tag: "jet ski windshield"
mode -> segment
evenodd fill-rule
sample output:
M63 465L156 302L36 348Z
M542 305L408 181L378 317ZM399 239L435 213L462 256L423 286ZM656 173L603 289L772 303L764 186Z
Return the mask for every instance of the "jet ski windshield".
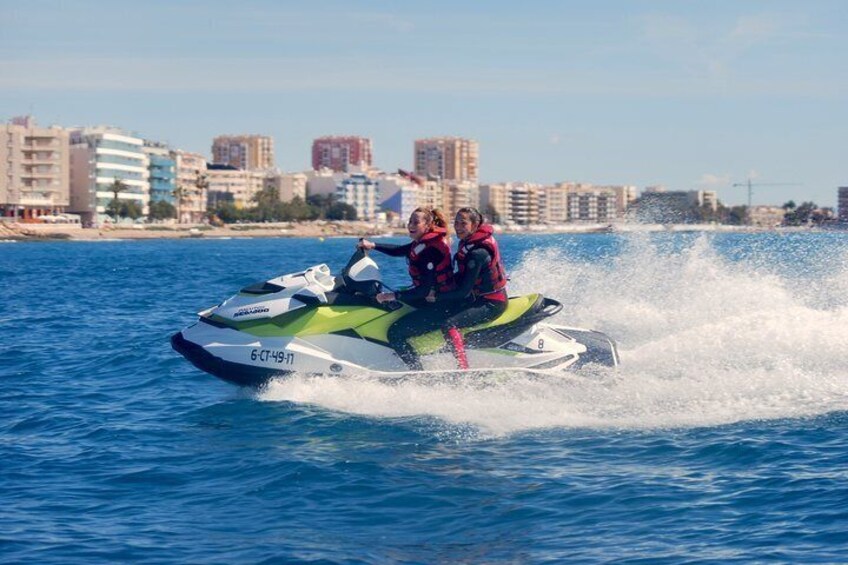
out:
M382 287L382 281L380 271L378 265L368 256L366 251L362 249L357 249L351 257L341 274L344 285L344 289L348 292L354 294L361 294L370 297L376 296L380 291Z

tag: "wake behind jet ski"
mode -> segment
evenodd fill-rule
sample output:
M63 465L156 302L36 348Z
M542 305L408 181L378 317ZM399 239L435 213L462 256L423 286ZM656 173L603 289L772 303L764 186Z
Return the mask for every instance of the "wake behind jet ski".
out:
M411 373L387 338L387 330L394 321L415 309L403 303L378 304L373 297L384 288L378 265L361 250L357 250L339 276L333 276L325 263L311 267L302 272L284 275L245 288L219 305L200 312L198 321L172 336L172 347L199 368L224 380L246 386L259 386L274 377L291 373L340 375L353 374L401 375ZM591 363L607 366L619 365L615 342L601 332L541 323L563 309L559 302L538 294L510 297L506 311L495 320L461 330L465 340L469 371L508 370L544 371L579 368ZM420 356L424 372L445 371L459 372L457 362L439 330L416 337L412 341Z

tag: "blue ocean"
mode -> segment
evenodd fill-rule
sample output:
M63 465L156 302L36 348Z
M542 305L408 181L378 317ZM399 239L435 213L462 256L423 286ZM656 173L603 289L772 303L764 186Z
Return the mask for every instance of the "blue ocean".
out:
M169 336L195 320L196 312L216 304L246 285L323 262L339 270L353 251L355 239L255 239L0 243L0 383L0 563L41 563L827 563L848 563L848 233L740 234L666 233L501 236L512 293L543 292L566 305L555 322L600 330L618 340L622 365L617 369L537 377L505 375L384 382L363 377L288 377L259 390L240 389L199 371L170 348ZM404 283L405 262L379 256L388 283Z

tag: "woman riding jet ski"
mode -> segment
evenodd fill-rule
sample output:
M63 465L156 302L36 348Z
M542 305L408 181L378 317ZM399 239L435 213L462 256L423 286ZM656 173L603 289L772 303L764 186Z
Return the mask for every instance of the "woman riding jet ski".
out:
M387 331L388 342L395 344L397 352L411 370L422 370L418 354L409 339L441 327L444 320L452 311L443 304L435 305L432 301L436 295L453 290L455 286L447 233L447 222L443 214L437 209L419 207L411 214L407 226L412 241L404 245L377 243L364 239L360 240L358 247L367 250L373 249L391 256L403 256L407 258L409 274L413 283L411 288L397 292L381 292L375 297L378 303L383 304L397 300L413 306L415 310L394 322Z
M378 265L362 250L357 250L339 276L333 276L328 266L323 264L247 287L217 306L201 312L196 323L171 336L172 347L199 368L225 380L241 385L259 386L276 376L292 373L332 375L368 374L377 375L413 375L397 351L399 344L388 339L388 329L394 322L415 311L414 307L397 302L380 304L374 298L384 290ZM461 329L469 365L476 371L495 370L545 372L550 370L575 369L590 364L617 366L618 358L615 342L601 332L548 324L542 321L563 309L558 301L535 294L510 298L503 313L488 322ZM441 331L436 330L411 339L424 371L456 371L456 360Z
M461 369L468 369L469 365L465 354L463 337L459 329L471 327L496 319L507 309L508 297L506 289L507 277L497 242L494 238L492 227L484 223L483 217L476 208L468 207L459 210L456 215L454 226L457 236L461 239L455 259L457 269L456 278L456 289L428 297L427 300L437 304L447 305L450 315L439 325L448 336Z

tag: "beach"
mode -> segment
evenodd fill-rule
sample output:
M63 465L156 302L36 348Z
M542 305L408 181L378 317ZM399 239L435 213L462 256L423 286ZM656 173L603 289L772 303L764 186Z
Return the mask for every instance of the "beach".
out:
M377 237L406 236L405 226L359 221L317 221L293 222L230 224L218 227L205 224L142 224L113 226L109 225L98 228L84 228L79 225L61 224L0 222L0 240L45 241L65 240L74 241L171 239L202 238L218 239L223 238L273 238L298 237L303 238L358 237ZM798 227L786 227L772 228L710 224L645 224L633 222L612 224L579 223L558 225L504 226L495 226L495 233L535 234L556 233L580 234L585 233L674 232L760 232L767 231L798 232L819 231L818 228Z
M98 228L84 228L78 225L66 224L48 224L0 223L0 239L23 240L69 240L80 241L144 239L223 238L250 237L358 237L378 235L393 235L393 229L385 225L379 226L366 222L337 222L315 221L301 223L287 222L256 224L235 224L218 227L207 225L151 225L105 226Z

